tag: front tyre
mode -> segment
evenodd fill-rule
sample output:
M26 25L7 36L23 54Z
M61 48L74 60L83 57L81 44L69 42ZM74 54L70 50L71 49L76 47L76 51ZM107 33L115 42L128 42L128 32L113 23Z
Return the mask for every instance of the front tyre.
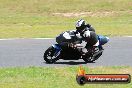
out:
M53 48L52 46L48 48L45 52L43 57L46 62L46 63L51 64L56 62L57 61L57 57L54 56L55 51L54 46Z

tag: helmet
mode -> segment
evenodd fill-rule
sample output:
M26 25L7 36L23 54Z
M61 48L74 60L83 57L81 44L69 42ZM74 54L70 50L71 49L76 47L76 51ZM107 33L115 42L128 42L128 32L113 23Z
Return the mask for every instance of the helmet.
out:
M77 32L82 33L85 28L85 22L82 18L81 20L78 20L75 25L76 29Z

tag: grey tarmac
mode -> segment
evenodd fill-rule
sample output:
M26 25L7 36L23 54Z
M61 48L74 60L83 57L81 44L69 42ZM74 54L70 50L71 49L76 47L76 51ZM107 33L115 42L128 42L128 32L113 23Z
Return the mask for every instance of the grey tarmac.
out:
M93 63L87 63L87 64L82 60L74 60L70 61L64 60L59 60L54 64L46 64L44 60L43 59L43 55L46 49L52 45L53 44L55 44L55 39L11 39L7 40L1 39L0 42L0 67L22 67L37 66L41 67L48 66L54 67L55 66L74 66L79 65L94 66L132 66L132 37L112 37L108 43L109 44L104 45L104 49L105 49L102 56L97 60Z

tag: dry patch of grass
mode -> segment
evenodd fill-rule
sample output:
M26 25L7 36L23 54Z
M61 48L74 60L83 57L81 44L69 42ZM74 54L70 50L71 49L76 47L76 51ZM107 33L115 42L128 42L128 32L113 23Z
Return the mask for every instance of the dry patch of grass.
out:
M58 13L51 13L54 15L58 16L71 17L88 17L86 16L95 17L104 17L115 16L123 13L127 13L132 14L132 10L128 10L130 11L101 11L97 12L99 11L93 12L80 12L76 13L78 12L66 13L62 13L56 12Z

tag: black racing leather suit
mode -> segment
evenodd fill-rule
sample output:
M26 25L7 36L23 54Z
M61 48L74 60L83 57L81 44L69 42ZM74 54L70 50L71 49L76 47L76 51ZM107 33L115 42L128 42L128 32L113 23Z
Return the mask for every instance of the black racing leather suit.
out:
M82 33L81 34L83 40L87 42L86 47L87 49L91 48L98 42L98 38L95 32L87 30ZM87 32L88 31L90 32ZM87 34L88 33L90 34Z
M87 26L83 29L95 32L95 29L89 24L84 25Z

